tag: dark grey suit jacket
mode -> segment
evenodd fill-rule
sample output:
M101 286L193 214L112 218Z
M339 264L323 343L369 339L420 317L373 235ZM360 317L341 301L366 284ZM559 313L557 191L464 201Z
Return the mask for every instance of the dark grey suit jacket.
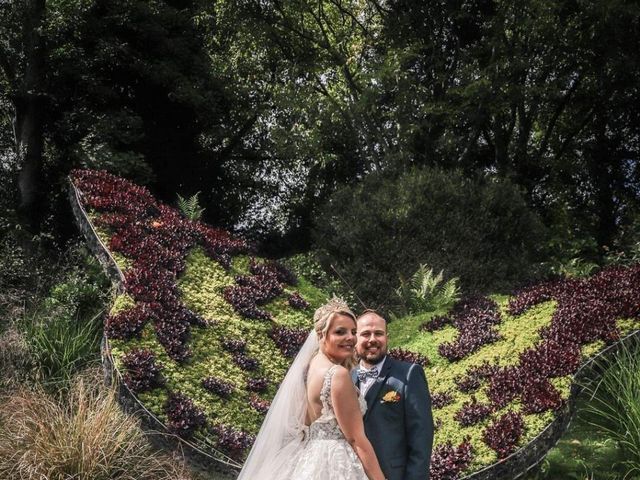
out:
M433 441L433 422L431 408L431 401L424 372L421 366L395 360L387 356L378 378L368 391L365 397L368 407L364 419L365 432L374 449L385 477L390 480L428 480L430 459ZM394 392L400 395L398 401L383 401L384 395L395 396ZM352 372L354 382L358 387L357 369Z

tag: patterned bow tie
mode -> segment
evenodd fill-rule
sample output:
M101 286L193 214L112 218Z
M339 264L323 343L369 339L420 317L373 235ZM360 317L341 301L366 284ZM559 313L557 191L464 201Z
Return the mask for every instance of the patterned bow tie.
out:
M368 370L360 369L357 373L358 378L360 382L364 382L367 378L371 378L376 379L379 375L379 373L377 367L373 367L372 369Z

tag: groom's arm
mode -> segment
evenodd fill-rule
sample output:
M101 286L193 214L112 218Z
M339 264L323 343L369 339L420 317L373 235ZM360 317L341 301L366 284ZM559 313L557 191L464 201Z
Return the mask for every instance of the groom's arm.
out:
M429 478L429 469L433 438L433 424L430 395L425 375L421 366L415 364L410 367L407 377L407 384L405 388L405 432L408 448L407 464L403 480L424 480Z

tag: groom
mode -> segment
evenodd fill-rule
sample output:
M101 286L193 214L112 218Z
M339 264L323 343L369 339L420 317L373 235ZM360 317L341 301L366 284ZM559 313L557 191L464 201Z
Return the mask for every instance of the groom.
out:
M424 480L429 478L429 468L433 438L433 423L431 409L431 402L424 372L421 366L395 360L387 356L387 331L385 319L374 311L368 309L357 320L357 352L361 360L359 366L353 373L353 380L365 397L368 407L364 419L365 432L374 449L383 472L388 480Z

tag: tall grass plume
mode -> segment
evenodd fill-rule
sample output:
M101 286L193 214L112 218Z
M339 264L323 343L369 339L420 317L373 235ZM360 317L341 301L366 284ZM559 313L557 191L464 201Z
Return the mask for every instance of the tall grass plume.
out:
M55 397L39 389L21 389L0 400L0 478L20 480L60 480L72 478L78 480L173 480L185 477L182 467L151 448L139 427L137 420L121 411L113 390L100 387L101 382L81 374L73 379L69 391L63 396Z

